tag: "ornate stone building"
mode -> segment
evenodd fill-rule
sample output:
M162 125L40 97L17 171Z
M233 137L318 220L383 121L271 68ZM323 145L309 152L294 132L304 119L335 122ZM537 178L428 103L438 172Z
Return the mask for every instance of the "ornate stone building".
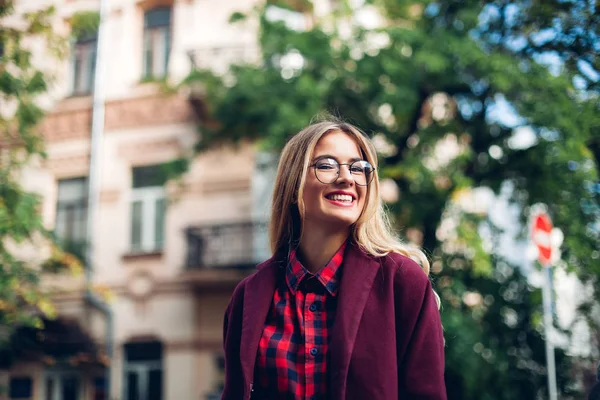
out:
M256 27L250 23L236 28L227 23L233 11L247 11L256 3L251 0L209 1L199 0L107 0L105 69L105 122L97 166L100 170L98 203L94 215L90 286L110 292L109 315L86 297L86 276L45 277L43 284L52 289L60 316L45 342L54 340L54 350L93 344L99 350L95 359L77 352L66 360L38 353L12 361L7 369L0 369L1 399L77 400L81 399L174 400L213 398L219 395L223 377L222 340L222 315L233 289L257 261L269 256L264 228L269 187L272 182L273 160L256 152L251 144L194 155L193 148L199 134L195 106L187 91L162 91L162 80L177 84L196 65L223 70L229 62L256 55ZM49 113L40 128L46 140L47 159L36 162L24 173L24 186L41 194L44 223L68 249L81 256L86 245L86 224L88 220L88 177L90 165L93 78L95 73L96 35L92 31L74 38L71 32L76 16L99 11L99 0L16 0L17 15L54 3L57 13L54 23L56 31L71 37L71 57L58 63L45 55L45 49L32 41L36 62L58 76L47 99L42 99ZM188 170L173 182L163 179L164 166L178 159L190 159ZM104 377L109 365L110 379ZM109 355L102 351L108 343Z

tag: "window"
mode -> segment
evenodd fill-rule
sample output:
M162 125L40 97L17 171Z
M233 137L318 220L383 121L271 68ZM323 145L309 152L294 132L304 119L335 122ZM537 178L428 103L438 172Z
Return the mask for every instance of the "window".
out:
M161 170L160 166L147 166L133 168L133 187L131 199L131 250L134 252L149 252L158 251L163 248L164 236L164 227L166 204L165 193L164 189L165 177Z
M144 39L143 74L143 79L154 78L161 78L167 75L167 68L170 50L171 22L171 7L158 7L146 12L144 16Z
M52 372L47 375L45 383L45 400L78 400L82 398L82 388L80 376L76 373L72 372Z
M9 384L9 399L33 399L32 390L32 378L28 377L11 377Z
M58 182L57 211L56 215L55 232L59 244L67 251L83 259L85 252L85 248L87 221L87 178L76 178L74 179L62 180Z
M80 36L73 45L72 78L72 93L76 95L87 94L91 93L94 80L96 57L96 47L97 39L95 34L91 35Z
M215 358L215 366L217 371L215 385L216 383L216 393L221 394L224 388L225 376L225 359L223 355L220 355Z
M162 343L154 341L155 342L133 343L125 344L125 357L123 394L124 400L162 400L162 382L163 378L162 367Z
M105 377L98 377L94 378L94 392L93 399L96 400L104 400L108 398L106 390L106 381Z

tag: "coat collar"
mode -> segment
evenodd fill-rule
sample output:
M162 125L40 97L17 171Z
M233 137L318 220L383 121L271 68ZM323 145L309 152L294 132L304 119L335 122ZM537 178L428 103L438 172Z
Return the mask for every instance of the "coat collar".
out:
M240 349L240 357L245 387L250 387L253 380L254 368L259 342L264 326L269 308L272 301L276 285L278 269L283 268L285 264L281 260L281 258L274 256L258 266L258 271L247 282L244 293L242 327Z
M344 399L347 375L351 356L359 325L371 288L379 266L378 261L364 252L356 244L349 244L346 248L342 270L342 278L339 290L337 308L330 347L330 389L334 399ZM248 280L245 288L240 352L241 362L246 388L252 382L257 351L259 342L273 297L277 281L278 270L285 266L280 257L275 256L258 266L259 271Z

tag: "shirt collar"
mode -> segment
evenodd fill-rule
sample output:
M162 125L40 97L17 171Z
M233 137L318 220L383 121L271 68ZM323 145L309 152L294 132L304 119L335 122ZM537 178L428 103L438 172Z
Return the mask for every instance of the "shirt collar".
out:
M297 253L295 249L290 252L288 265L286 269L285 279L290 290L294 295L303 279L309 279L314 276L326 289L332 296L336 296L339 288L340 276L346 242L344 242L331 259L319 272L314 275L307 270L297 258Z

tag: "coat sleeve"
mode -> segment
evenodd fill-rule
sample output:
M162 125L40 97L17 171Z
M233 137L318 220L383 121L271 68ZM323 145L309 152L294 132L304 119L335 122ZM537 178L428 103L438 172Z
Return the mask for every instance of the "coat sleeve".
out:
M444 378L444 341L440 315L431 283L418 265L411 260L405 260L396 275L396 306L397 345L402 347L398 352L398 376L400 398L427 400L447 400Z
M225 380L224 387L221 398L223 400L238 400L243 398L244 388L240 356L240 347L243 307L243 284L240 284L234 292L225 312L223 326L223 342L225 365Z

